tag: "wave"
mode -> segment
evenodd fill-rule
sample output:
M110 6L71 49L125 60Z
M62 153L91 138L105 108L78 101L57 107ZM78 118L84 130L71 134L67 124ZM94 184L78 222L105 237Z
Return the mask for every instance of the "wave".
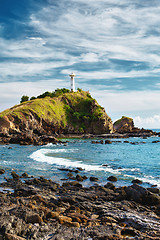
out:
M160 187L160 180L155 179L153 176L145 175L141 177L137 176L139 177L132 175L133 176L126 174L124 174L125 177L129 177L130 178L131 177L135 179L137 178L143 182L143 183L147 183L152 185L156 185L159 189Z
M86 171L102 171L112 173L110 174L120 175L124 177L126 177L126 181L129 177L131 179L139 178L137 179L144 181L142 182L148 183L152 185L158 185L156 186L160 187L160 180L158 179L156 179L152 176L144 175L141 173L143 175L139 176L134 175L125 174L125 172L137 172L137 170L140 174L140 169L138 168L123 168L113 169L112 167L108 166L97 165L91 164L86 164L82 161L73 160L60 157L52 156L51 155L51 154L55 154L65 152L65 153L70 152L74 152L78 150L79 149L49 149L43 148L32 153L29 157L34 160L40 162L56 165L58 168L58 166L62 166L68 168L81 168L85 170Z
M77 151L74 149L53 149L55 150L47 149L40 149L30 155L29 157L34 160L40 162L45 162L49 164L54 164L58 166L60 166L76 168L80 167L87 171L104 171L112 173L118 174L118 170L119 169L115 170L109 167L105 167L105 168L100 165L89 165L82 162L84 161L76 161L63 158L50 156L47 156L48 154L60 152L66 152Z
M120 169L114 169L109 166L107 166L103 167L102 165L86 164L82 161L72 160L64 158L52 156L48 156L54 153L69 152L74 152L78 150L79 149L40 149L31 154L30 157L32 159L39 162L45 162L49 164L54 164L54 165L67 167L76 168L80 167L86 171L102 171L111 173L119 175L121 175L121 172L126 170L135 171L140 170L136 168L134 169L128 169L124 168Z

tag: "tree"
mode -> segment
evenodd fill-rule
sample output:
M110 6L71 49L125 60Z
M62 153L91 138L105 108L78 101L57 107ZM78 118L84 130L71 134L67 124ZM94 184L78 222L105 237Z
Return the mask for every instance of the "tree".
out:
M24 95L21 97L21 99L20 103L22 103L29 100L29 97Z
M33 96L29 99L32 100L36 99L37 98Z

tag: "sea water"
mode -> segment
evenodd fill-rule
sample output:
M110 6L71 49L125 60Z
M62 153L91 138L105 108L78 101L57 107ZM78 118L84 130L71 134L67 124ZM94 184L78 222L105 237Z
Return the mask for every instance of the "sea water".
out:
M146 139L138 138L119 139L113 140L112 144L93 144L91 139L86 140L82 139L67 139L68 141L67 145L61 144L53 145L52 143L45 146L35 146L5 145L0 145L0 168L5 169L6 173L0 176L0 182L4 181L4 177L10 177L10 173L14 170L19 174L26 172L31 176L39 177L40 176L51 179L60 183L64 182L61 179L67 178L67 172L59 170L62 168L67 168L72 169L81 168L84 170L79 174L85 175L89 178L91 175L99 178L98 184L106 184L108 176L115 175L118 179L116 185L131 185L131 181L137 178L143 181L143 186L148 187L146 186L156 185L160 188L160 143L152 143L153 141L160 140L160 137L151 137ZM92 184L88 179L83 182L84 187ZM130 142L125 143L126 140Z

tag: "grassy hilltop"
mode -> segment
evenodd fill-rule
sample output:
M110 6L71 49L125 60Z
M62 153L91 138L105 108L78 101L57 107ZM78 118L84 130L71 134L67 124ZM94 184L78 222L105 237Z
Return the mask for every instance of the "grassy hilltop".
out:
M112 131L113 127L112 122L110 118L106 113L104 109L98 104L96 100L92 98L89 92L85 92L80 89L76 92L69 92L58 94L43 94L32 100L24 102L0 113L0 131L3 132L13 133L24 132L31 132L39 135L43 133L44 134L54 134L83 133L94 133L92 134L108 133Z

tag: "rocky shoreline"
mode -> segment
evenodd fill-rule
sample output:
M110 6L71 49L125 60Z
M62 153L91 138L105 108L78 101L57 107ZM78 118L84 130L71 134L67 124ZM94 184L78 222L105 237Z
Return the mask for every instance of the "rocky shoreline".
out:
M137 137L144 138L144 139L148 137L155 136L159 137L160 135L160 133L158 132L154 132L151 130L145 130L143 131L138 132L118 133L102 134L98 135L92 134L68 134L46 135L48 134L42 135L44 134L39 135L31 133L22 132L18 134L16 133L0 133L0 144L11 144L30 145L45 145L49 143L55 144L60 143L65 143L60 140L62 139L69 138L73 138L92 139L99 139L97 138L104 139L123 139L133 137Z
M113 181L115 180L114 176L110 177L106 185L101 186L96 183L90 187L83 187L81 180L82 174L82 169L76 169L72 170L64 169L60 169L63 171L68 171L68 181L64 181L62 185L42 177L38 178L30 177L25 173L20 176L16 173L12 171L12 178L5 179L5 182L0 184L0 240L21 240L28 239L51 240L81 240L130 239L160 239L160 190L154 186L147 189L134 182L131 186L115 187ZM72 172L79 173L79 177L76 176L76 180L70 180ZM89 179L96 182L96 178ZM2 168L0 174L4 173Z

